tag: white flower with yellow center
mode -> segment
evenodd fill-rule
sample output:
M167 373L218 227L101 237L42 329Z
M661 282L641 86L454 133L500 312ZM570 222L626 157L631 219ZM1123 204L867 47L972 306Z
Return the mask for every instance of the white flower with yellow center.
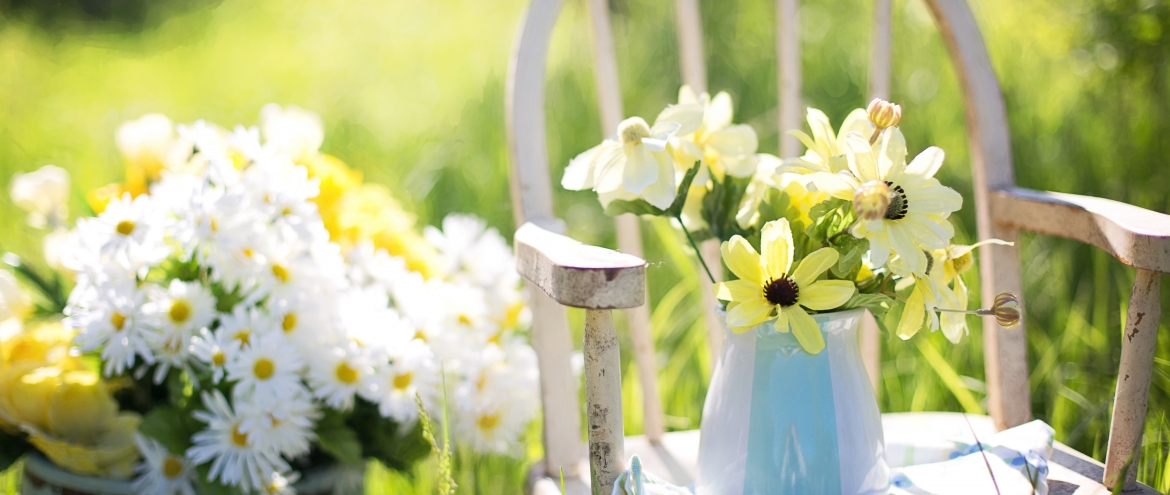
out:
M329 406L335 409L344 411L353 407L355 394L359 392L368 393L373 386L374 373L373 362L365 351L353 342L344 342L339 345L321 349L313 355L309 355L309 365L308 380L314 396L320 398Z
M300 478L300 474L296 472L290 473L272 473L267 482L260 491L263 495L296 495L296 491L293 486Z
M156 288L148 291L151 301L146 305L146 312L151 315L156 330L147 334L147 341L158 364L154 377L155 383L161 383L171 368L188 369L193 337L199 329L210 325L215 318L215 299L210 290L197 282L184 282L177 280L172 280L166 291Z
M742 178L753 176L757 169L757 158L758 138L753 128L745 124L733 125L733 104L728 92L719 92L713 99L705 92L697 96L689 86L685 85L680 88L678 105L669 106L658 117L657 121L677 121L683 126L671 139L677 160L686 170L696 161L702 161L718 178L727 175ZM694 112L694 106L701 107L701 112Z
M173 121L164 115L150 112L136 119L123 122L115 132L115 142L121 154L131 168L145 175L157 176L161 168L174 154L176 143L176 136ZM187 148L188 154L191 148Z
M242 344L231 332L225 332L222 327L214 332L206 328L201 329L192 339L192 353L206 368L212 372L212 383L219 383L226 376L228 363L234 359L237 353L241 350Z
M859 189L872 181L885 182L892 194L885 214L875 219L860 219L852 230L853 236L870 240L871 260L877 267L883 266L893 253L903 258L904 265L910 272L921 273L926 261L923 249L944 249L955 232L946 217L962 207L962 197L952 189L940 184L934 176L943 163L944 152L936 147L929 147L907 164L904 138L898 128L890 128L883 132L877 149L872 148L867 140L856 134L849 134L845 140L849 171L840 173L816 172L812 178L818 189L840 199L853 201Z
M227 379L235 382L235 393L249 397L262 407L272 407L296 396L308 393L301 382L299 374L304 366L304 362L296 348L279 333L265 333L252 336L249 344L238 353L235 358L227 363Z
M944 281L944 269L931 252L924 252L923 256L927 261L919 272L911 272L902 257L896 257L890 261L889 266L892 272L902 277L895 286L896 290L901 291L913 286L911 294L907 297L903 313L895 332L901 339L909 339L921 329L929 317L931 332L940 329L940 321L937 308L956 308L960 305L955 294ZM955 342L963 334L959 333L954 337Z
M761 253L757 253L744 237L736 235L721 246L723 262L738 279L717 284L714 288L717 298L728 302L726 321L728 326L738 334L773 319L776 332L787 332L791 329L803 349L810 354L818 354L825 346L820 328L806 310L826 311L838 308L850 299L856 290L854 282L842 280L819 280L822 275L838 261L839 253L831 248L822 248L807 255L793 268L795 254L790 227L787 218L765 223L761 233Z
M195 472L189 460L181 455L172 454L161 444L157 441L140 433L135 433L135 440L143 460L135 469L136 476L133 482L135 492L145 494L172 495L196 495L194 483L194 476Z
M277 404L266 407L247 399L245 394L237 387L234 391L234 402L243 419L240 430L253 439L257 448L267 451L276 451L287 458L293 459L306 454L310 451L311 443L318 438L313 430L314 424L322 415L307 392L299 393L284 400Z
M169 252L162 239L161 219L149 196L143 195L133 198L127 193L109 203L104 211L96 218L79 219L77 226L81 251L96 253L97 258L87 261L101 265L115 264L127 270L136 271L162 261Z
M598 192L601 203L606 206L615 199L628 200L642 199L660 209L668 208L675 199L677 183L676 164L667 149L668 141L683 126L676 121L658 120L653 127L640 117L632 117L619 123L616 137L606 139L603 143L582 153L573 159L565 170L561 183L566 189L575 190L593 189ZM701 112L699 105L690 105L693 111Z
M152 363L155 357L148 343L149 324L150 318L144 313L145 295L132 280L119 283L92 287L84 291L67 310L68 316L65 325L81 329L75 340L84 352L100 350L103 363L103 371L106 376L118 375L133 367L138 356L146 363Z
M505 240L495 228L489 228L484 220L471 215L453 214L443 218L442 231L432 226L425 227L423 233L427 240L439 250L447 264L445 271L457 280L465 280L484 288L494 288L501 284L519 284L519 277L515 269L511 249Z
M260 489L269 481L271 473L287 471L289 467L276 450L259 448L253 437L241 429L243 421L248 418L236 413L219 390L202 393L202 402L206 410L197 410L193 414L196 419L208 425L205 429L191 436L193 445L184 454L195 464L211 463L207 479L233 486L241 486L246 490Z
M864 109L855 109L844 120L838 133L834 131L827 116L818 109L808 108L806 117L812 137L800 130L789 130L788 134L796 136L807 149L802 157L785 159L784 166L778 171L788 173L807 174L817 172L837 173L848 169L848 162L846 158L845 137L851 133L868 140L874 129L874 125L869 121L867 113Z
M316 294L305 291L296 291L272 297L267 302L269 317L274 329L280 332L300 349L307 359L320 352L318 344L335 342L344 338L329 315L336 309L331 305L336 301L324 300Z
M414 422L418 416L418 407L415 394L423 398L424 404L433 405L439 394L439 368L429 347L421 340L413 340L396 348L391 352L390 361L378 367L375 380L376 388L370 390L368 399L378 404L380 415L405 424Z
M217 315L215 308L216 301L214 296L208 288L198 282L184 282L176 279L171 281L165 291L156 290L152 291L150 309L154 316L157 327L163 331L193 332L198 329L210 325Z
M936 250L932 253L935 263L943 265L942 283L945 287L949 283L954 295L954 299L943 305L944 309L955 310L943 312L940 317L942 330L950 342L957 343L968 333L967 318L963 311L967 311L969 295L968 289L962 277L963 273L971 269L974 265L973 250L981 246L990 244L1005 245L1012 245L1013 243L997 239L989 239L970 245L951 245L944 249Z
M391 256L386 249L375 247L372 241L364 240L359 242L346 253L347 272L350 283L356 287L367 288L376 287L384 291L389 292L402 280L412 275L422 277L416 272L410 271L404 258L397 256Z

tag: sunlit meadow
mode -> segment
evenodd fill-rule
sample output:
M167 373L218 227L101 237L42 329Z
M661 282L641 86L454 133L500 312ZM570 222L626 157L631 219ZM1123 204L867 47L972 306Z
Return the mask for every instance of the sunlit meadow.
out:
M267 102L298 105L322 114L327 130L323 149L362 171L368 181L386 184L427 225L452 212L474 212L508 235L514 230L509 200L503 102L508 57L524 0L344 1L279 2L275 0L203 2L190 0L148 10L143 21L128 27L111 21L35 20L35 15L0 1L0 183L6 191L10 175L51 163L68 169L80 191L122 178L113 135L118 124L147 112L163 112L181 123L202 117L225 124L255 124L260 107ZM1006 95L1018 184L1026 187L1106 197L1170 213L1169 175L1170 138L1170 5L1140 0L986 0L972 3ZM1055 427L1057 439L1099 459L1104 459L1122 324L1134 272L1098 250L1067 241L1026 234L1021 240L1034 415ZM696 268L669 225L657 220L643 222L658 361L669 428L697 428L710 369ZM919 0L896 0L893 100L905 106L907 142L937 144L948 152L941 178L970 198L969 157L958 85L940 36ZM732 93L739 121L752 124L761 136L761 152L777 150L774 3L767 0L701 1L710 88ZM974 320L970 338L955 346L937 334L907 342L888 337L883 344L882 411L946 410L985 413L982 335ZM864 102L871 2L863 0L803 0L804 99L838 121ZM567 0L551 51L547 102L550 161L556 179L569 159L601 139L590 61L588 21L582 0ZM672 1L610 0L627 114L651 116L674 98L680 83ZM1170 489L1170 339L1163 335L1157 353L1139 479L1163 492ZM526 459L455 457L460 493L517 493L527 465L540 457L539 428L530 428ZM556 207L579 241L614 246L613 228L589 193L559 192ZM433 493L433 461L402 474L371 466L367 493ZM40 240L5 194L0 196L0 247L35 259ZM624 368L627 434L641 432L636 370ZM974 240L973 207L957 216L958 242ZM16 492L16 468L0 481L0 491ZM579 337L582 313L570 315ZM74 214L85 209L80 196L72 204ZM1170 291L1163 291L1163 308L1170 307ZM967 283L979 284L973 269Z

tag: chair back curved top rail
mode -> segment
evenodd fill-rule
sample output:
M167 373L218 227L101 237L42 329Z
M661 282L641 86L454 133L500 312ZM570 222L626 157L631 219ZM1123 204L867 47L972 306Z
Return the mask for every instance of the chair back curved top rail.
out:
M1104 249L1124 263L1138 269L1122 344L1122 356L1103 481L1107 487L1123 481L1127 489L1132 487L1136 469L1123 469L1140 444L1148 397L1158 322L1160 273L1170 273L1170 216L1105 199L1016 188L1004 99L975 17L965 0L926 0L955 66L963 95L972 166L979 237L1015 241L1020 230L1074 239ZM561 0L533 0L522 24L509 73L507 100L508 137L513 169L512 190L518 224L528 220L555 232L562 228L552 214L552 195L545 140L543 108L545 56ZM1031 419L1025 328L1001 329L990 319L984 319L984 339L990 412L999 429L1020 424ZM777 0L781 129L798 127L801 113L798 0ZM557 304L543 292L534 291L535 321L541 322L532 334L541 363L543 393L569 375L568 361L554 357L568 345L564 314L540 303ZM1015 246L992 245L980 247L982 297L986 302L1002 291L1021 294L1019 251ZM890 38L889 0L876 0L870 88L873 96L885 96L890 92L889 52ZM545 393L545 421L546 473L573 464L573 449L563 435L554 439L551 423L555 418L577 420L577 398L556 403ZM695 60L702 61L695 0L677 0L685 79L698 89ZM620 462L620 440L608 458L594 458L594 450L601 447L591 436L590 459L594 467L594 489L615 467L606 463ZM608 381L610 388L586 389L590 408L616 400L620 411L620 382ZM587 315L587 328L613 328L607 312ZM796 146L782 143L782 155L798 155ZM587 377L601 365L587 360ZM616 432L610 431L608 439L620 438L620 412Z

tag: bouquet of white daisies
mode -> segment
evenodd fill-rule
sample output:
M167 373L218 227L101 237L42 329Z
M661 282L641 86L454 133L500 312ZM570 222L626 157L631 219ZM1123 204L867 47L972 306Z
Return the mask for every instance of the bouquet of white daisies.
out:
M135 442L143 459L135 471L137 489L144 493L189 493L229 489L242 492L288 493L305 470L324 465L362 466L369 459L403 470L431 452L419 422L419 403L433 414L447 408L455 443L483 453L517 454L518 440L539 408L535 356L522 331L528 321L510 249L500 234L475 217L454 215L419 235L409 232L414 220L338 160L318 152L324 134L318 117L302 110L271 105L262 112L260 129L237 126L233 133L205 121L176 126L159 114L123 124L117 140L128 164L127 183L89 194L97 216L79 219L70 231L62 218L53 219L60 231L46 236L46 248L75 282L63 309L65 328L75 330L76 350L100 357L100 371L119 410L142 415ZM32 443L68 470L68 457L53 454L54 433L14 418ZM388 226L368 232L361 229L374 224ZM44 280L26 266L20 271Z

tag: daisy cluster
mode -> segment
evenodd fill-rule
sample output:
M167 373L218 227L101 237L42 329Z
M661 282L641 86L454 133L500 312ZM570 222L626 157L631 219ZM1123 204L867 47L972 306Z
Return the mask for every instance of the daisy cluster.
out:
M565 170L561 185L570 190L593 189L609 216L627 213L672 217L691 239L720 240L726 281L716 285L717 298L726 302L726 322L731 331L742 332L768 322L777 332L793 332L805 351L818 354L825 346L822 334L809 313L865 307L877 316L879 324L906 340L922 329L940 330L954 343L967 333L966 314L994 316L1003 324L1013 325L1020 319L1014 296L1004 294L991 309L967 311L968 293L961 275L973 266L972 250L980 244L1005 242L993 239L969 246L952 244L955 233L948 217L962 207L962 196L935 178L944 161L944 151L932 145L908 161L907 143L899 128L901 107L875 98L867 109L855 109L836 132L823 112L808 108L809 134L800 130L789 131L808 149L802 156L784 159L757 152L758 140L751 126L733 124L732 102L727 93L697 95L684 85L677 104L666 107L651 125L638 116L619 123L615 136L573 158Z
M432 255L423 271L415 259L392 253L375 239L349 238L344 249L326 224L342 215L323 218L323 180L302 163L323 159L318 150L323 138L320 120L312 113L269 105L261 113L261 127L225 129L204 121L175 126L160 114L125 123L118 133L119 148L142 175L111 191L97 191L97 216L79 219L65 242L61 264L73 273L76 284L65 307L66 324L78 331L75 341L82 351L99 353L106 377L129 377L141 386L164 391L198 427L181 446L142 434L137 441L144 458L136 483L143 493L192 493L199 480L265 493L288 493L299 475L294 468L322 452L345 462L378 456L378 445L347 450L331 435L384 430L392 441L419 442L418 399L438 418L446 406L457 442L483 453L512 454L539 405L535 355L522 332L528 318L509 246L500 234L475 217L454 214L416 238Z

